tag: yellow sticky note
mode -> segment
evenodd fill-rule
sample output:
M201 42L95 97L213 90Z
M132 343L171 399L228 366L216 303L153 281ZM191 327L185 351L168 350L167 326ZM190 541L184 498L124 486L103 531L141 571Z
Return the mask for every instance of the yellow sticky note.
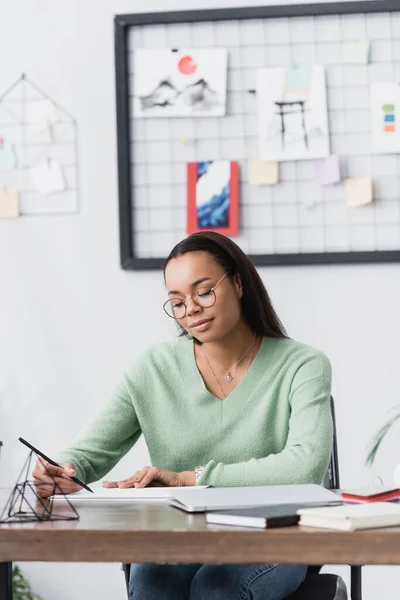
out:
M368 40L355 40L355 41L344 42L342 49L343 53L343 62L350 64L369 64L370 44Z
M348 206L355 207L370 204L373 200L372 179L369 177L364 177L360 178L353 178L345 179L345 186Z
M18 191L13 189L8 188L0 189L0 218L10 218L19 216L19 196Z
M272 162L264 161L257 159L251 159L249 162L249 185L273 185L278 183L279 179L279 162Z

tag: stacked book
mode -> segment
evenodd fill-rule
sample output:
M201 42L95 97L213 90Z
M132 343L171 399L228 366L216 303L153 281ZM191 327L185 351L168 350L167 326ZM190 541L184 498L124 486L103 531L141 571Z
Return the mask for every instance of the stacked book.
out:
M337 498L341 501L339 505L333 505L317 506L307 503L266 505L249 507L237 507L233 509L207 512L206 519L209 524L241 526L245 527L268 528L288 526L299 524L303 526L333 529L345 531L394 526L400 525L400 489L394 488L373 487L356 489L344 491Z

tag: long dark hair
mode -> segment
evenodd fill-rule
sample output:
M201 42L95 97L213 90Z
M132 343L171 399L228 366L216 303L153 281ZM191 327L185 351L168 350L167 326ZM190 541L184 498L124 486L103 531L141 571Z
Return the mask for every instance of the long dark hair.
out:
M210 254L219 265L231 276L238 275L242 283L243 293L241 300L242 315L251 330L258 335L279 338L284 338L288 337L284 327L276 313L266 289L256 269L244 252L228 237L212 231L205 231L192 234L178 243L171 251L164 264L164 279L167 265L172 259L177 258L189 252L204 251ZM186 332L182 327L181 334L185 336Z

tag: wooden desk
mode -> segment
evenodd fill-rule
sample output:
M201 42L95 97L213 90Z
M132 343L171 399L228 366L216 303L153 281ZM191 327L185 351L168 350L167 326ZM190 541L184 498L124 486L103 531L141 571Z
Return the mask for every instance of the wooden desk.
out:
M3 580L0 584L0 597L7 600L5 578L13 561L105 562L204 563L289 563L306 564L389 565L400 564L400 528L377 529L354 532L341 532L310 528L290 527L266 530L255 530L207 525L204 514L190 515L161 503L121 503L105 502L93 503L74 502L80 516L80 521L67 521L0 525L0 563ZM65 511L66 501L58 500L57 512ZM0 508L8 497L0 492Z

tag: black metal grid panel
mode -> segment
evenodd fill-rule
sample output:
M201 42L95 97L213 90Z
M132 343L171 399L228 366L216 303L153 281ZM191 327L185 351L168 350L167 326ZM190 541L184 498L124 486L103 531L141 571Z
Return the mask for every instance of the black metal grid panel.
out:
M369 84L378 81L400 80L400 8L395 0L380 1L210 10L127 15L116 16L115 27L119 188L121 266L126 269L159 269L172 246L185 236L186 176L186 161L219 158L238 160L241 174L240 204L241 230L235 240L257 265L315 264L400 261L400 158L396 155L372 155L369 127ZM247 160L257 156L256 99L248 90L254 89L256 69L265 66L281 66L303 62L325 64L332 152L341 155L342 176L356 177L371 173L375 183L375 203L360 209L347 209L343 185L321 186L315 181L313 161L283 162L280 166L280 183L276 186L250 187L247 182ZM132 58L136 48L206 47L215 45L228 48L228 101L226 117L202 119L135 119L133 112L134 79ZM351 65L342 63L341 46L344 41L365 37L371 41L371 61L369 65ZM315 200L315 208L305 208L304 197ZM197 139L194 144L182 144L180 137Z

